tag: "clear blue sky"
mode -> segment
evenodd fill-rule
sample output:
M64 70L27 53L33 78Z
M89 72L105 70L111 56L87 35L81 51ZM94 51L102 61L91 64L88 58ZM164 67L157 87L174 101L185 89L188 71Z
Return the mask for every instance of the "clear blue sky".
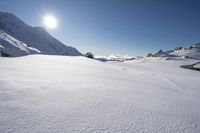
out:
M195 43L200 41L200 0L89 0L23 0L0 0L0 10L3 11L13 13L18 17L27 23L33 26L43 26L42 20L45 13L54 14L58 18L59 24L58 28L53 30L47 29L52 35L67 45L70 45L75 47L83 53L90 51L96 54L107 55L112 54L146 55L149 52L154 52L162 48L165 50L173 48L177 46L184 46L188 44Z

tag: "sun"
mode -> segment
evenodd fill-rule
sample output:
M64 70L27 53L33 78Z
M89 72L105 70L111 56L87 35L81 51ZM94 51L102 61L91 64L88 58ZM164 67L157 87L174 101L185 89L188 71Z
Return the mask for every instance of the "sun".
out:
M44 25L48 28L51 29L55 29L57 27L58 21L57 23L57 18L55 16L51 15L46 15L45 17L44 15L43 21Z

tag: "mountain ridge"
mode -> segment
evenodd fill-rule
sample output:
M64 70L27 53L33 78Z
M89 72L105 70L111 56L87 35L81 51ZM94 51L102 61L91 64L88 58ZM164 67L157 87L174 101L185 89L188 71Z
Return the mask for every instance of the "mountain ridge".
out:
M161 49L157 52L153 54L151 53L148 54L147 57L179 57L188 58L200 60L200 43L195 43L197 44L193 44L185 47L178 47L174 49L170 50L164 51Z
M61 42L57 39L52 36L42 27L34 27L30 26L18 18L13 14L0 11L0 27L1 33L6 34L19 41L22 42L28 46L26 47L31 47L41 51L36 53L40 54L59 55L79 56L82 55L76 48L69 46L67 46ZM4 48L0 47L0 50L3 51L14 51L15 49L13 46L11 50L11 48L4 44ZM24 52L19 52L17 53L13 53L12 56L22 56L28 54L34 54L32 53L27 52L23 54L22 53ZM5 38L4 41L0 38L1 39L0 43L1 47L3 45L2 42L5 42Z

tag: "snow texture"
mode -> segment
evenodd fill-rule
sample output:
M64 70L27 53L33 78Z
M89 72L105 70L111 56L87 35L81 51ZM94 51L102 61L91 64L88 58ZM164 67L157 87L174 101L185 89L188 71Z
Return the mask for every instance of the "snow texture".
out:
M180 68L181 65L195 64L196 60L188 59L183 59L167 60L166 58L152 57L123 62L101 62L83 57L52 56L48 55L32 55L22 57L12 58L0 57L0 132L5 133L13 132L17 133L38 132L36 133L45 132L47 133L58 132L64 133L69 132L108 132L131 133L135 132L140 133L195 133L199 133L200 129L200 72L188 69Z

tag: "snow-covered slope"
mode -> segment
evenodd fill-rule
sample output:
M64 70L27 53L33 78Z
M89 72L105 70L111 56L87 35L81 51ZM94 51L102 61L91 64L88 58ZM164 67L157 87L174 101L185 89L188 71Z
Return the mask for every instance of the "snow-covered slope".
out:
M167 60L164 58L146 58L124 62L101 62L82 57L53 56L41 55L32 55L16 58L0 58L0 132L5 133L45 132L49 133L54 132L64 133L69 132L95 132L140 133L198 133L200 129L200 72L182 68L179 66L193 64L196 60L187 59Z
M194 59L200 60L200 43L198 43L192 46L186 47L180 47L172 50L164 51L162 49L156 53L154 54L149 53L147 56L150 57L180 57Z
M37 54L35 53L39 54L41 52L38 49L26 46L28 45L16 39L3 31L0 30L0 51L3 51L11 56L18 56L30 54Z
M170 53L172 55L186 57L194 59L196 59L200 60L200 46L192 46L189 48L184 48L176 50L174 50L174 51Z
M58 55L73 55L73 56L77 55L81 55L81 53L79 51L72 47L68 46L65 45L56 39L51 36L44 28L40 27L32 27L26 24L22 21L12 14L3 12L0 12L0 30L4 31L5 32L10 36L22 42L28 46L38 50L43 54ZM21 54L22 52L24 56L24 52L22 49ZM8 45L4 44L5 46L3 47L7 48L6 46Z

